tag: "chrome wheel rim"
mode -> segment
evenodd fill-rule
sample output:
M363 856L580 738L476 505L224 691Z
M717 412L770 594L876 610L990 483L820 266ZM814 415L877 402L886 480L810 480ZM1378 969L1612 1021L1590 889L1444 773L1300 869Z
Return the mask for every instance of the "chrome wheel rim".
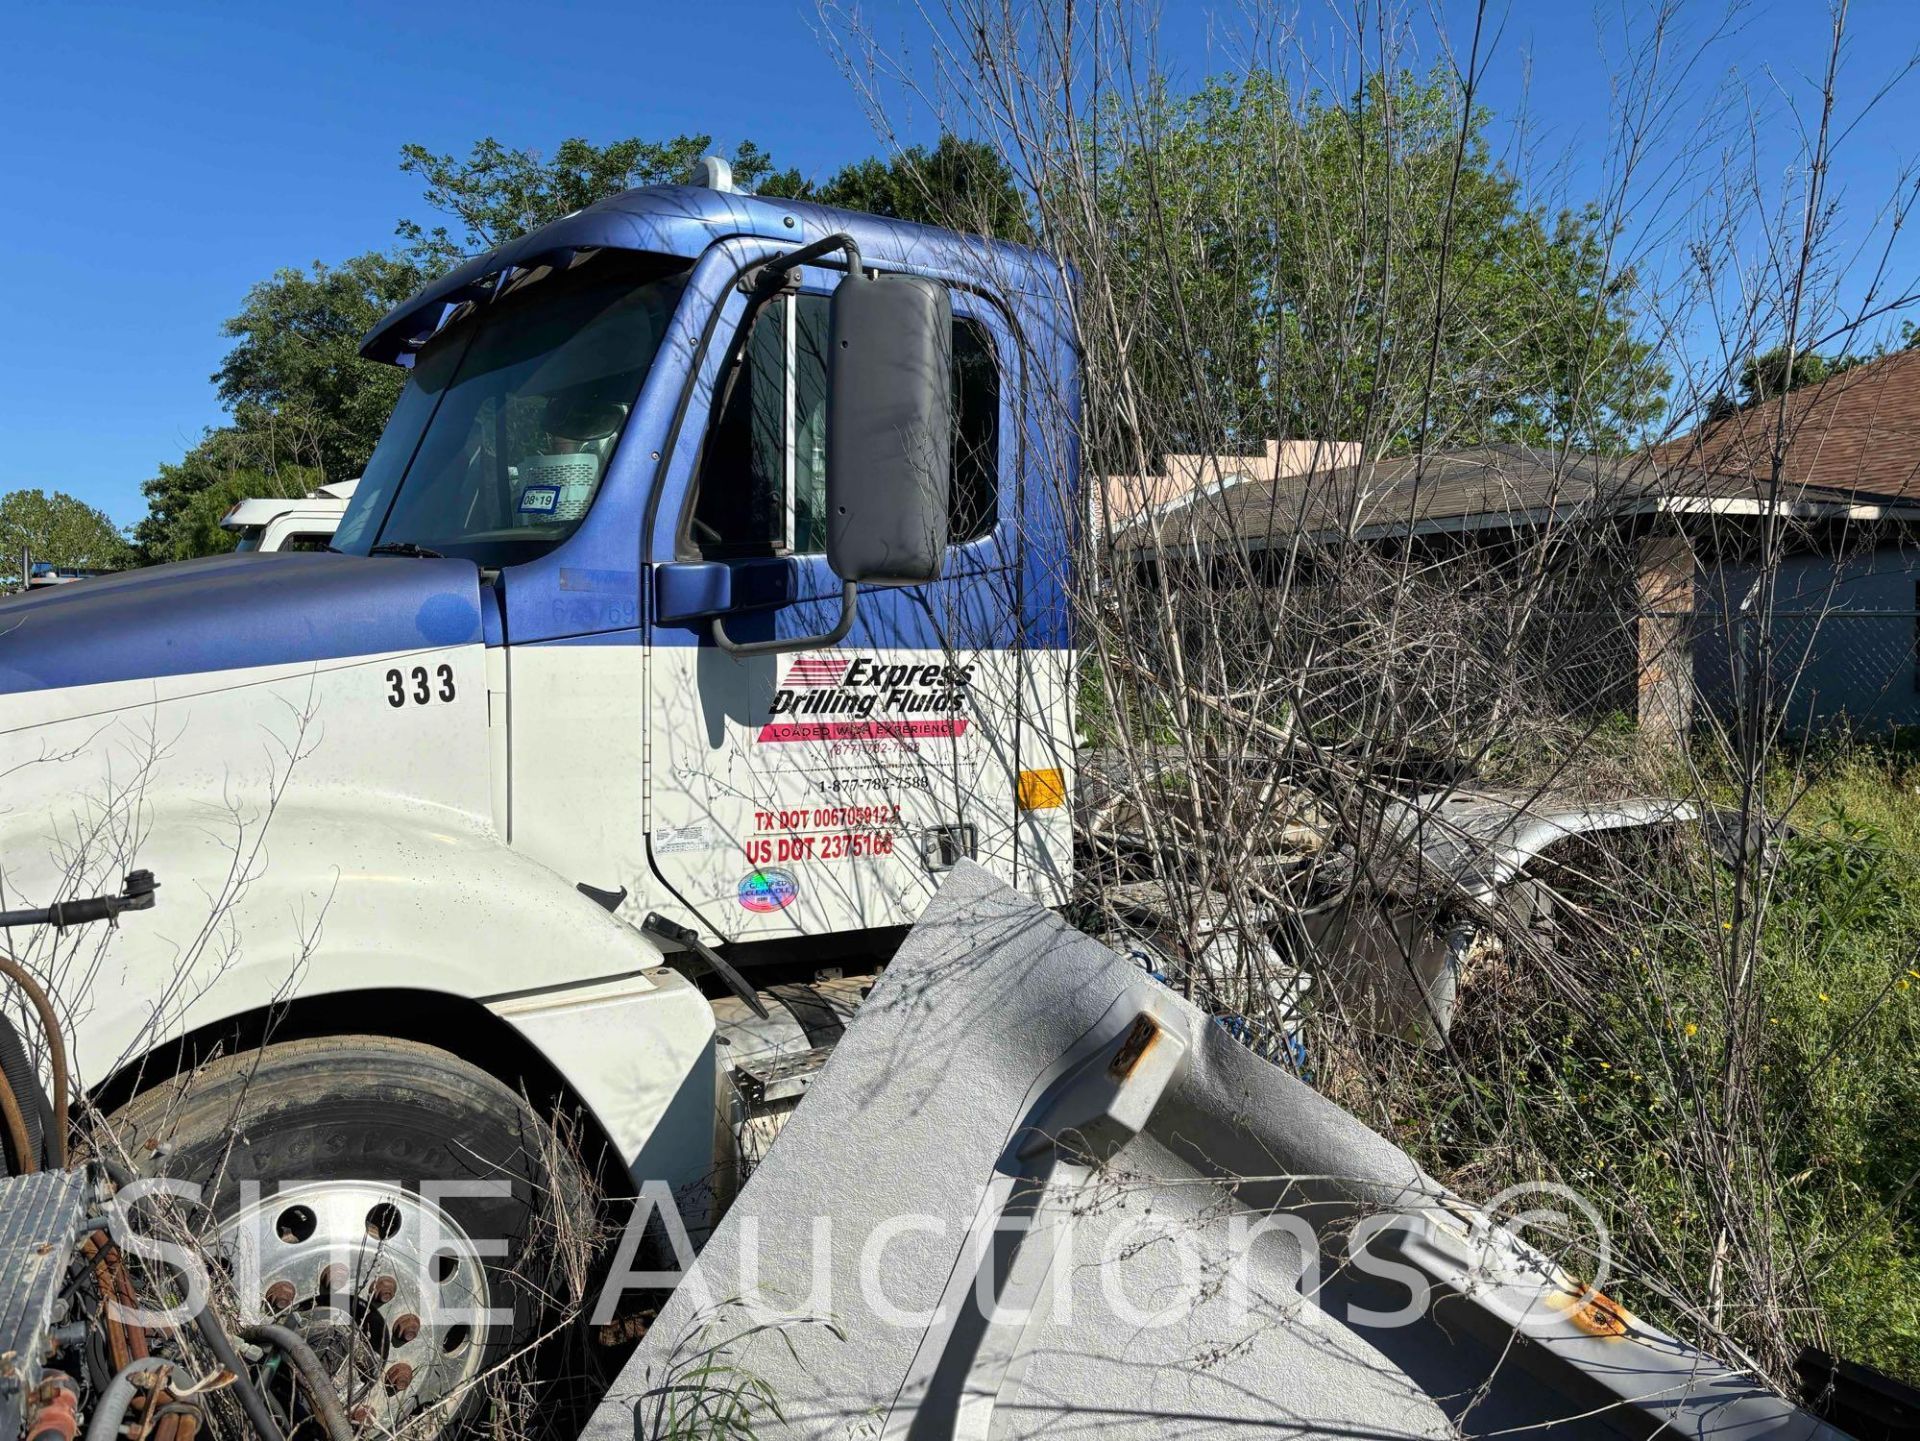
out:
M299 1331L319 1356L354 1424L390 1429L419 1411L451 1397L478 1373L490 1323L503 1321L488 1311L488 1277L477 1245L437 1202L390 1183L348 1180L300 1183L248 1203L220 1229L224 1255L244 1311Z

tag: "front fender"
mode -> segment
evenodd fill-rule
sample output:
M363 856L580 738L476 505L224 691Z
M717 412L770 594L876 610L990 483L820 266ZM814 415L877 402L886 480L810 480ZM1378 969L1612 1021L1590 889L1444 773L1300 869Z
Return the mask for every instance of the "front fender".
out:
M83 1086L189 1031L298 996L405 987L481 1000L624 976L659 967L662 954L645 937L578 893L565 879L504 845L490 828L457 811L396 805L384 812L310 799L283 803L249 823L209 808L147 810L134 856L162 882L155 909L123 917L117 928L59 938L40 932L24 949L30 962L53 982L69 1022L77 1076ZM58 856L8 866L9 889L17 895L73 893ZM112 889L113 879L95 863L97 888Z

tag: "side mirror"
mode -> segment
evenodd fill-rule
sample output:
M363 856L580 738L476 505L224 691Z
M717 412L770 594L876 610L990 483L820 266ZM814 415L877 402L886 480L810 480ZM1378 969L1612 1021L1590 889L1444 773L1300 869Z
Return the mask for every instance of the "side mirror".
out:
M854 238L837 232L768 264L769 274L784 273L835 249L845 252L849 271L834 293L830 308L826 448L827 561L842 583L841 614L833 630L817 635L736 643L727 632L723 615L714 615L710 630L716 645L737 659L832 646L849 634L855 620L859 585L916 585L940 576L948 543L952 445L951 306L946 287L925 278L901 275L867 276ZM674 605L706 604L707 594L684 597L675 589ZM686 577L686 590L696 593L707 583Z
M952 443L951 308L946 287L923 277L893 274L869 278L856 263L836 289L831 302L826 447L827 560L833 572L846 583L907 586L938 578L947 550Z

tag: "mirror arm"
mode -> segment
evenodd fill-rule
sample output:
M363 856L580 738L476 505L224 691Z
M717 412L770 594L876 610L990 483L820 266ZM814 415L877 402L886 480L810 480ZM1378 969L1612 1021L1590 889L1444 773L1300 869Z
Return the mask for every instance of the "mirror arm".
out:
M843 581L840 619L833 629L821 635L736 643L727 634L723 616L714 616L710 631L716 646L737 659L833 646L848 635L856 618L857 588L855 581ZM848 276L863 276L862 259L858 244L849 233L836 232L761 264L741 277L742 288L753 291L773 277L784 276L835 251L844 251Z
M765 641L735 642L726 633L723 616L715 616L711 623L711 633L716 645L731 656L740 659L800 650L823 648L837 644L850 632L856 616L857 587L854 581L843 581L840 619L832 630L821 635L771 639Z
M750 292L771 277L783 276L836 250L845 252L847 272L852 275L861 273L862 258L857 244L852 236L844 232L836 232L792 251L775 257L751 269L741 277L741 287Z

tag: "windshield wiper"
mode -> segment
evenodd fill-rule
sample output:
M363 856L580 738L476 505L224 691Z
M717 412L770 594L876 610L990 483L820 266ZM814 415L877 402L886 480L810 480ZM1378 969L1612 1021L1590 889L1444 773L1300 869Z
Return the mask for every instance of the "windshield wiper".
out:
M368 555L390 555L411 558L421 558L434 559L445 558L442 553L409 541L380 543L369 550Z

